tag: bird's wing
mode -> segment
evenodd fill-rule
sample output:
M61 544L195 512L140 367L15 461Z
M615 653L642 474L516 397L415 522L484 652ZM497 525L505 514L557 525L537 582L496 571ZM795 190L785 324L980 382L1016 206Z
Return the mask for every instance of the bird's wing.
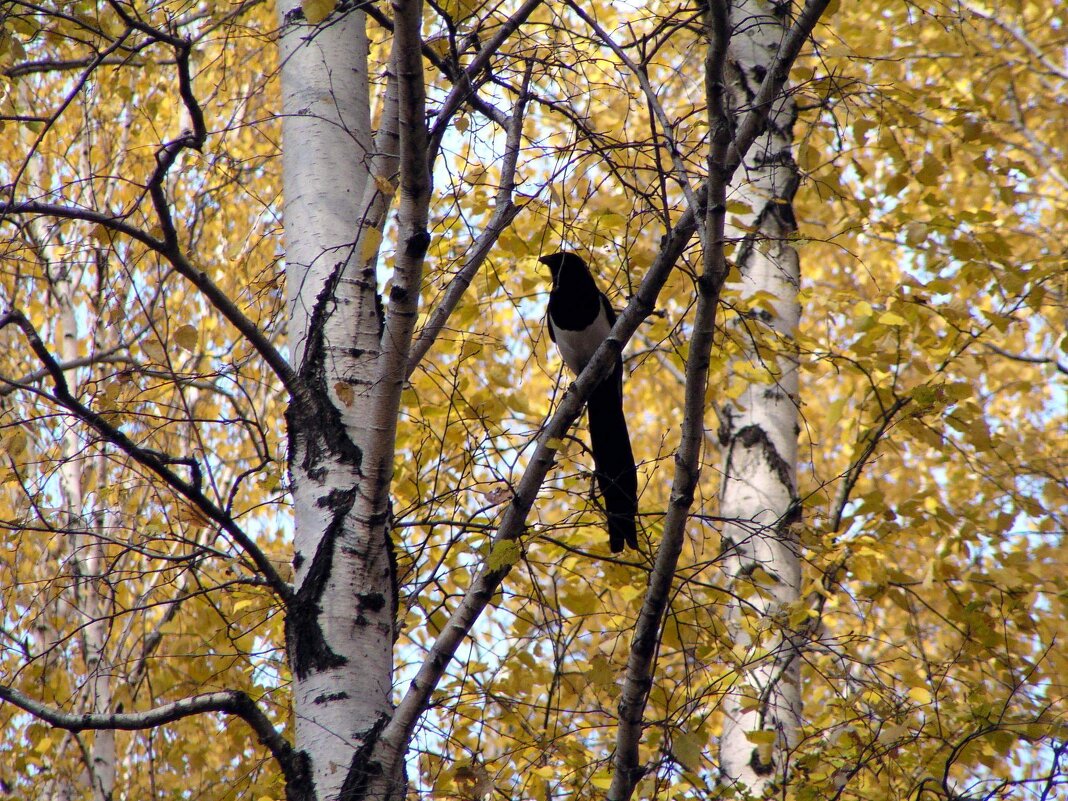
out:
M600 293L601 304L608 322L609 328L613 327L617 319L617 315L608 298L604 293ZM622 368L622 361L620 356L614 369L617 377L619 392L622 396L622 379L623 375ZM611 380L611 373L606 380Z
M608 321L609 327L613 326L617 320L617 315L608 298L604 293L600 293L600 300Z

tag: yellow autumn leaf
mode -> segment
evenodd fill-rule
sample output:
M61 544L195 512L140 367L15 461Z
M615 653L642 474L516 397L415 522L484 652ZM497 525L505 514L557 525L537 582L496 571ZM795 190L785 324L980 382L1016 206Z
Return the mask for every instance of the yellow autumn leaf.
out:
M159 363L165 362L167 358L167 352L163 345L158 341L154 339L145 339L141 344L141 349L144 355L154 362Z
M770 745L774 743L777 737L776 732L768 730L751 730L745 732L745 738L750 742L756 745Z
M355 393L353 387L348 382L336 382L333 387L339 401L346 407L351 407L355 400Z
M908 325L908 321L900 315L893 312L886 311L880 314L877 320L877 322L883 325L896 326Z
M491 552L486 561L486 566L488 570L493 571L501 570L511 566L520 560L522 552L520 545L514 541L500 541L495 543Z
M386 176L377 175L373 177L376 189L386 197L392 197L395 191L395 186Z
M377 256L380 245L382 241L382 232L376 228L367 228L363 233L363 239L361 253L362 262L367 263L371 261Z
M930 704L933 699L931 692L926 687L917 686L909 689L908 696L913 700L919 704L924 705Z
M304 14L305 19L311 24L316 25L324 21L336 7L337 0L301 0L301 8Z
M191 352L195 351L199 338L199 334L196 328L189 324L185 324L176 329L173 333L173 338L176 344L184 350Z
M612 783L612 777L611 773L602 770L597 772L591 777L590 782L593 786L600 790L606 790L610 788Z
M705 738L696 733L678 732L672 736L672 754L685 769L694 772L701 768L702 754L705 744Z

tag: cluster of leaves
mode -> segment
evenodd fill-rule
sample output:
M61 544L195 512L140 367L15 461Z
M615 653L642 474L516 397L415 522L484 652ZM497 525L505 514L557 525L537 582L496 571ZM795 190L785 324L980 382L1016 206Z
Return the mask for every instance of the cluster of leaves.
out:
M834 110L806 132L799 153L810 180L797 208L804 234L806 326L800 341L808 378L806 420L813 590L826 597L823 647L829 661L813 663L811 689L828 701L811 709L811 732L836 734L799 764L848 787L989 797L1028 780L1043 793L1064 728L1064 651L1057 641L1064 615L1063 547L1066 476L1063 436L1068 339L1064 335L1066 198L1063 143L1052 132L1068 121L1050 91L1063 91L1068 73L1051 68L1047 57L1065 22L1062 12L1029 2L989 12L975 3L918 8L892 4L865 10L880 22L840 14L812 75L829 74L814 94ZM841 506L843 481L852 497Z
M795 132L804 180L797 202L803 275L801 487L805 503L806 593L789 622L812 636L806 675L806 738L797 757L799 795L1005 792L1013 784L1046 788L1063 720L1063 652L1056 644L1065 587L1059 560L1066 486L1063 450L1064 364L1064 196L1057 137L1064 77L1036 54L1055 51L1057 11L1024 4L1005 21L972 8L947 19L948 9L888 5L837 12L822 30L818 49L799 71L795 91L803 113ZM598 553L598 515L590 514L588 461L579 443L565 443L552 489L505 595L443 694L446 710L425 737L424 779L439 792L472 797L491 785L506 794L547 797L607 788L617 685L644 573L633 565L591 560L575 550ZM453 347L460 358L441 388L464 385L506 411L483 426L455 421L485 482L509 482L543 410L529 405L558 367L537 325L529 242L575 244L593 252L601 279L622 299L656 246L654 231L685 204L634 74L574 16L562 15L546 36L563 65L538 74L542 102L528 124L531 162L524 177L537 198L516 225L528 235L503 239ZM717 705L739 656L725 644L715 522L716 454L712 430L691 542L659 658L642 755L653 770L639 788L651 797L670 784L683 795L714 780ZM638 333L628 359L628 401L641 468L644 525L655 541L657 510L664 509L694 292L685 262L672 281L655 318ZM706 130L692 78L699 39L676 10L650 6L641 20L597 8L596 17L646 67L672 120L681 161L698 175ZM736 398L747 381L769 381L765 363L725 376L722 366L742 344L723 339L712 398ZM480 129L463 127L463 159L492 151ZM497 497L472 480L473 502L490 523ZM745 317L762 299L729 294L725 314ZM458 547L478 547L479 533L462 525L452 529ZM763 356L783 347L752 324ZM455 415L444 393L429 406ZM476 160L476 175L492 174L492 164ZM439 602L449 606L450 587L442 581Z
M1066 22L1055 7L1019 1L993 14L974 4L843 4L819 31L818 47L796 74L798 160L805 176L796 203L803 271L801 494L805 501L806 597L786 618L811 639L806 652L806 735L795 757L797 797L988 794L1050 774L1048 749L1063 735L1065 652L1056 640L1067 590L1060 564L1068 466L1063 453L1065 252L1065 72L1051 60ZM498 242L406 391L393 489L402 595L398 687L462 596L547 412L567 382L541 324L546 285L535 256L567 245L590 253L600 282L621 306L687 202L677 177L702 175L707 144L698 11L652 2L638 7L543 5L501 51L476 104L455 119L438 164L423 309L432 312L494 207L504 134L491 109L513 105L528 73L530 97L516 184L522 211ZM187 128L172 49L124 20L111 3L80 2L63 12L15 11L0 41L1 180L12 199L106 214L0 217L0 305L20 308L56 354L73 334L70 392L142 448L192 461L172 467L189 480L194 462L206 494L245 528L282 572L287 554L283 404L277 383L248 344L159 253L113 228L116 219L157 237L161 223L149 197L159 148ZM283 637L275 606L246 554L184 498L64 407L21 331L0 330L0 680L58 707L85 710L89 677L101 671L113 685L113 704L132 711L214 688L240 689L266 701L279 726L285 723ZM415 785L441 797L587 797L607 788L620 675L645 578L645 558L608 559L582 435L565 440L522 547L495 557L520 563L442 685L420 736ZM187 150L165 181L184 253L280 348L285 334L278 194L275 59L270 9L248 6L139 10L147 24L190 40L194 85L209 133L202 154ZM642 758L652 768L638 788L643 797L696 797L714 784L720 700L742 658L725 638L716 513L715 405L768 378L765 363L724 368L743 347L724 331L715 359L702 483L650 694ZM643 530L654 544L669 486L700 253L687 252L627 355L627 405L639 468ZM130 798L182 792L198 798L280 796L276 777L242 727L197 718L151 733L119 735L120 775ZM91 734L57 735L6 704L0 707L2 782L26 798L47 781L78 785ZM426 57L439 66L467 64L507 17L510 7L451 1L428 8ZM104 666L87 663L85 598L102 603L108 643ZM389 31L371 14L373 75L382 75ZM723 314L745 320L763 300L732 293ZM631 66L649 81L672 127L665 131ZM785 347L753 321L749 328L766 357ZM83 548L100 551L108 569L87 576ZM429 87L431 112L451 83L442 75ZM64 475L80 477L76 505Z
M285 406L260 360L160 253L115 229L116 222L159 237L162 224L149 199L160 148L190 124L180 97L174 51L103 3L66 4L50 11L14 2L5 7L0 113L4 130L0 174L7 201L53 206L60 212L49 216L5 214L0 242L0 306L23 313L60 364L73 399L145 451L175 459L172 470L255 534L259 544L285 570L284 431L279 422ZM133 712L213 689L241 689L256 697L277 690L282 673L281 626L252 565L191 500L100 434L61 397L23 331L9 325L0 332L0 439L4 456L0 471L0 631L0 681L57 708L87 711L95 676L109 683L109 709ZM187 154L163 183L185 251L269 337L281 342L285 333L278 237L277 131L268 111L277 103L272 83L241 65L275 61L268 8L236 18L222 6L209 14L165 13L132 17L193 42L191 64L212 142L199 157ZM221 719L188 719L160 731L118 735L120 779L130 797L155 797L170 786L205 798L276 794L277 774L261 769L262 756L244 730ZM0 706L2 782L17 797L90 789L81 763L97 735L53 733L11 705ZM101 661L88 641L99 635L107 641ZM90 632L92 609L103 631ZM285 698L273 707L284 720Z

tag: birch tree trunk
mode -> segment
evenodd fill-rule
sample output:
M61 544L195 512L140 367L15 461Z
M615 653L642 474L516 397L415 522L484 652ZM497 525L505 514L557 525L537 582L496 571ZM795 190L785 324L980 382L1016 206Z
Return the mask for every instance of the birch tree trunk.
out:
M63 438L63 461L60 472L66 510L71 530L83 532L73 538L72 561L78 578L74 586L75 608L84 626L81 641L87 679L85 709L92 714L107 713L112 707L111 667L107 655L111 615L107 598L105 577L109 568L102 542L95 529L104 521L85 519L85 503L82 471L87 462L79 458L84 446L75 427L70 427ZM95 801L112 801L116 779L116 744L114 730L101 730L92 734L92 742L87 751L87 772ZM65 362L71 362L78 357L77 343L83 339L79 332L69 265L49 263L56 271L53 286L59 310L60 335L57 350Z
M799 262L790 240L796 229L791 203L798 184L798 170L791 154L792 127L797 115L793 101L785 92L771 107L765 132L755 141L734 179L728 199L741 202L750 209L728 219L727 236L738 244L733 257L742 277L731 289L741 297L741 313L727 319L729 335L741 348L729 374L748 377L763 369L767 378L750 379L740 397L721 406L720 440L724 448L721 515L736 522L724 526L725 567L734 601L729 613L729 629L738 671L737 681L724 703L725 720L721 743L721 766L726 782L741 783L757 797L787 777L791 749L798 741L801 720L800 669L796 644L791 637L789 615L800 594L800 564L794 523L798 516L796 484L798 369L794 340L800 313L798 300ZM732 4L729 23L733 31L727 77L731 105L738 110L750 106L790 26L783 3L746 0ZM759 294L772 298L770 304L756 300Z
M70 425L63 435L59 471L61 495L68 529L72 533L70 543L70 561L75 577L72 587L69 608L81 628L80 643L85 672L83 711L90 714L104 713L112 708L111 668L106 653L111 617L102 579L108 568L100 537L94 529L99 521L86 519L83 471L88 463L83 457L84 445L77 429ZM76 268L57 254L51 233L40 219L33 219L27 228L44 270L56 306L54 347L63 362L71 363L79 356L78 345L85 335L79 328L75 294L81 275L71 275ZM91 788L93 801L110 801L114 795L116 775L116 746L114 730L101 730L90 735L92 742L82 748L86 782ZM59 777L49 781L44 793L45 798L68 799L78 796L79 788ZM45 647L50 648L57 643L49 642Z
M293 677L295 745L306 770L305 798L330 801L359 788L366 776L368 755L391 711L393 620L396 601L386 502L389 476L366 469L382 463L383 433L370 426L382 322L375 275L376 250L359 245L364 191L373 188L368 164L371 147L365 20L363 11L338 9L325 24L309 24L298 1L280 3L283 110L285 219L291 360L302 381L302 396L293 398L288 413L290 483L294 506L294 594L287 611L287 646Z

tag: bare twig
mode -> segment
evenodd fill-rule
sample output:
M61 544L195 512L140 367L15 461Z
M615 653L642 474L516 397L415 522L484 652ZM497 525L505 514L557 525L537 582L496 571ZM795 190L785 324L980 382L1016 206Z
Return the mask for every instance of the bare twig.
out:
M435 306L427 322L420 332L413 346L407 369L407 377L411 375L434 343L499 237L521 210L514 202L516 171L520 148L526 103L528 99L527 90L531 76L532 64L528 63L520 96L508 122L506 146L501 166L501 183L497 193L494 212L482 232L476 239L462 268L450 281L441 299Z
M21 311L12 310L0 316L0 330L13 323L21 330L35 353L50 375L55 389L53 400L92 428L107 441L156 474L169 486L189 501L204 515L218 524L246 553L281 600L288 602L293 592L266 555L226 512L214 504L202 491L197 478L199 467L190 481L182 479L168 465L186 462L138 445L102 416L76 399L69 390L63 370L47 348L31 322Z
M75 733L88 730L113 730L134 731L153 728L199 714L218 712L241 718L255 731L260 741L277 760L288 781L298 776L298 763L292 748L271 723L259 706L243 691L226 691L197 695L140 712L91 714L65 712L51 707L13 688L0 685L0 699L13 705L57 728Z

